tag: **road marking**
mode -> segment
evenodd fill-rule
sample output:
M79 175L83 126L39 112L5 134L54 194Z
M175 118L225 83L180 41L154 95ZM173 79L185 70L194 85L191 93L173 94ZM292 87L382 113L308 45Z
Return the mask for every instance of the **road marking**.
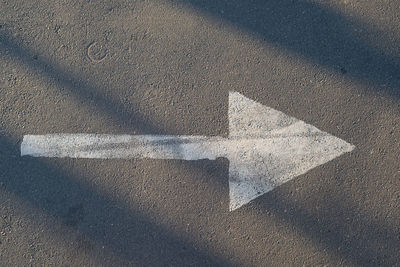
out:
M295 177L300 175L345 153L353 150L354 146L336 137L321 131L313 126L249 99L236 92L229 92L229 137L185 136L85 134L65 134L25 135L21 147L21 155L40 157L99 158L105 159L118 158L142 158L191 160L208 159L213 160L219 157L227 157L230 163L229 168L230 211L234 210Z

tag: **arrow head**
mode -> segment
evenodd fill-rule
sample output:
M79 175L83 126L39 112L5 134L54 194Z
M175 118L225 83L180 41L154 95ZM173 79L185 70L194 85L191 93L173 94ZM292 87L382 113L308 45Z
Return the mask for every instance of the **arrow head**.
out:
M229 126L231 145L228 149L228 158L230 162L229 173L230 205L230 211L234 210L280 185L300 175L345 153L353 150L354 146L340 139L322 131L311 125L247 98L236 92L229 92Z

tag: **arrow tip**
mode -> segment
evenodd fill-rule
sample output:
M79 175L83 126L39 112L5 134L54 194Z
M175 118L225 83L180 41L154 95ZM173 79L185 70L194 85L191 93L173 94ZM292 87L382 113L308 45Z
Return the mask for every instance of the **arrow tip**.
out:
M230 92L229 97L229 124L231 143L229 149L228 158L230 162L229 171L230 205L230 211L234 210L267 192L300 175L345 153L353 150L354 146L338 138L320 130L315 127L295 118L251 100L236 92Z

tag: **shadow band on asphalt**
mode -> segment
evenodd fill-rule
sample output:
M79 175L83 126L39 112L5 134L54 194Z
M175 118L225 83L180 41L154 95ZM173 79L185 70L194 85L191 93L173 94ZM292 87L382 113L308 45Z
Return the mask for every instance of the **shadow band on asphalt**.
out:
M360 36L372 38L377 42L390 40L381 33L374 30L362 23L344 16L335 10L326 8L319 4L308 1L280 0L255 0L249 1L233 0L229 1L221 0L166 0L168 2L180 5L186 8L190 8L212 16L243 31L255 36L268 43L287 50L317 65L348 76L357 81L372 87L378 92L382 92L393 97L400 97L400 57L396 58L387 55L384 51L361 39Z
M76 179L50 166L40 159L19 157L19 148L2 135L0 141L2 168L16 172L6 172L0 177L4 188L20 198L28 201L50 215L64 222L66 226L75 228L92 240L108 247L124 259L138 263L162 264L168 262L179 264L211 265L218 266L229 263L205 251L199 251L190 243L184 241L155 222L148 220L132 207L128 207L84 185L78 183ZM208 13L262 38L267 42L289 50L317 64L343 73L357 80L370 83L376 88L398 98L400 85L400 66L398 60L389 57L358 38L354 34L353 28L369 31L363 25L356 25L348 19L334 12L309 2L281 1L210 1L174 1ZM376 252L366 249L365 243L371 241L361 234L369 231L369 237L374 237L375 245L384 248L399 246L399 236L395 229L389 229L373 223L366 217L361 216L357 223L337 222L339 217L354 216L350 204L338 203L332 211L333 217L321 217L317 214L313 214L292 203L289 199L279 195L275 190L273 194L265 195L252 203L262 209L273 213L284 222L291 225L314 240L316 244L321 244L343 258L357 265L365 266L379 264L394 266L398 263L396 255L388 255L383 249ZM77 96L90 103L94 102L102 112L111 114L114 119L126 125L135 125L135 129L156 134L163 134L162 130L141 118L140 114L133 114L125 110L120 103L114 102L97 93L95 88L42 60L33 60L35 54L17 45L6 33L0 36L0 47L11 52L14 57L33 69L39 69L49 78L61 84ZM103 234L112 230L104 223L110 221L123 225L132 225L132 232L124 237L125 241L115 240L111 236L121 236L114 232ZM99 224L94 230L80 226L89 206L91 215L99 218ZM352 238L347 238L343 229L360 229ZM133 252L129 245L132 240L141 240L137 250ZM123 207L108 213L103 212L105 207ZM151 252L151 258L144 257ZM283 210L290 210L286 214Z

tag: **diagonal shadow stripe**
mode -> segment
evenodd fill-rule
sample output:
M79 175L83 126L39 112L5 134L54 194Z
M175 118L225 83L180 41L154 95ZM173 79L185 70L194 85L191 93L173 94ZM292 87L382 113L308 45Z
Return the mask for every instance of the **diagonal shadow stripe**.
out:
M23 49L17 45L7 36L2 36L0 45L12 52L13 56L32 67L41 68L48 77L61 83L79 96L81 93L81 97L86 100L90 100L99 103L99 110L102 109L106 113L111 113L115 119L125 124L137 124L137 122L126 121L129 116L127 114L128 112L115 108L120 106L119 103L114 102L107 99L100 94L92 87L84 82L72 79L69 74L43 61L37 61L33 62L31 59L33 55L30 52ZM304 223L311 219L311 215L297 207L292 207L295 211L299 211L293 216L288 218L282 215L283 218L301 229L307 225ZM70 186L73 188L78 188L78 192L82 193L93 194L89 188L84 188L79 189L81 186L68 181L71 177L67 177L65 173L61 173L57 170L48 170L60 176L63 180L67 180L66 186ZM149 124L142 119L138 128L143 129L147 132L158 133L162 133L162 131L153 125ZM28 192L27 189L21 191L21 188L19 182L14 184L7 181L7 188L8 190L24 197L22 194ZM320 231L327 230L327 224L318 224L314 228L304 230L305 233L315 236ZM348 73L354 77L358 77L362 78L372 70L362 68L355 72L348 69ZM150 224L153 232L157 233L164 233L164 230L159 228L155 223L144 220L144 221L138 224L145 225ZM94 199L99 199L94 203L99 203L95 205L108 205L106 204L114 201L102 196L95 196ZM336 66L335 64L342 64L346 58L343 56L339 55L340 60L335 59L327 65L333 68L340 67L341 65ZM185 242L181 241L175 237L167 235L166 239L171 239L173 244L177 244L183 247L188 245ZM199 255L200 263L205 257L207 262L215 264L220 263L208 256L200 253ZM354 255L346 255L344 256L351 259L356 263L365 263L371 257L366 257L363 259L353 259ZM58 213L50 208L46 210L55 217L63 218L65 214ZM40 161L35 161L31 163L39 168L51 168ZM330 242L330 237L325 242L329 242L328 247L335 248L340 245L340 241ZM385 79L378 75L378 78L371 78L370 81L377 84ZM27 201L28 200L41 205L34 197L28 195ZM297 216L304 216L304 219L299 223L293 222ZM397 63L385 65L388 69L398 66ZM387 92L397 94L396 87L394 86ZM114 244L113 241L111 247L115 247L116 251L120 250L119 244ZM374 62L384 61L386 57L378 57L378 59L374 59ZM118 216L126 216L123 214L131 214L127 211L121 211ZM132 218L136 217L139 218L141 214L132 213ZM366 251L362 248L357 248L356 251L362 253ZM3 146L11 148L7 141L2 141L5 145ZM354 242L351 244L355 247L360 243ZM396 69L391 69L391 73L396 74ZM292 47L296 48L298 46L288 44L288 47ZM77 91L77 88L84 88L84 91ZM44 187L39 190L46 192L46 188ZM158 257L164 257L166 254L159 254ZM385 75L382 71L378 71L378 74ZM306 6L306 10L310 10L310 6ZM315 55L312 51L308 51L311 55ZM72 224L67 219L66 224ZM129 259L130 257L128 252L128 256L123 256ZM278 35L274 37L279 40ZM322 57L321 61L326 63ZM174 253L168 250L167 253ZM241 11L235 10L240 14ZM349 44L353 44L352 40ZM342 47L339 51L343 51ZM103 242L101 238L99 242ZM164 244L169 244L167 243L160 242ZM141 258L137 261L140 262ZM315 8L311 8L313 11ZM334 49L332 47L328 49ZM318 56L315 56L318 60ZM300 46L299 51L302 46ZM138 116L140 119L140 114Z
M144 266L161 266L167 264L178 266L198 265L217 266L228 265L223 259L213 256L211 252L203 250L168 228L155 222L138 210L112 198L81 182L81 178L72 176L63 171L56 168L47 162L34 158L19 158L19 149L4 136L0 136L0 168L4 171L0 177L2 188L41 209L48 215L59 220L66 226L80 233L83 237L95 242L97 247L104 246L122 259L126 263ZM81 253L91 253L90 247ZM88 216L95 219L85 222ZM111 227L110 223L114 224L118 227Z
M321 199L326 199L323 195L315 197L322 207L329 207L325 213L314 210L309 207L303 207L283 193L276 190L270 194L265 195L255 202L256 206L267 213L273 214L278 220L284 224L294 228L308 239L313 240L313 243L326 250L332 255L337 255L342 259L357 266L397 266L399 260L400 246L400 242L398 229L394 229L377 222L369 216L360 212L357 208L357 204L351 201L351 196L335 191L335 199L330 198L328 203L321 203ZM269 229L263 229L267 232Z
M135 236L127 236L122 240L141 240L133 243L140 246L135 250L129 245L113 238L108 225L101 224L95 228L95 232L89 229L76 229L92 240L107 247L120 256L122 259L142 265L153 262L149 265L159 266L168 262L179 265L228 265L225 261L213 256L208 252L202 251L189 242L183 240L168 229L147 218L138 211L114 200L87 186L79 183L79 179L49 165L44 160L29 158L23 158L19 159L25 167L21 169L18 163L14 158L19 158L19 149L15 147L4 137L0 137L1 148L3 159L1 160L2 168L9 171L19 169L18 173L5 173L1 178L6 190L25 200L30 202L48 214L60 220L66 225L72 227L78 227L80 214L85 205L76 202L75 195L89 196L89 200L82 199L82 202L89 202L91 209L96 211L93 217L98 217L100 222L105 221L113 221L117 224L124 225L134 225L135 229L130 232ZM35 54L21 47L9 36L4 31L0 38L0 48L7 51L17 60L62 86L67 89L77 97L89 103L96 103L96 110L102 114L111 115L113 119L122 124L129 129L144 132L163 134L163 130L143 119L141 115L124 109L121 104L106 98L93 87L81 80L72 76L59 68L39 59L32 60ZM108 215L102 207L123 207ZM195 169L208 173L194 164L190 165ZM217 178L215 185L223 186ZM10 151L14 152L13 158L8 157ZM114 232L115 236L121 236L121 233ZM60 195L60 190L67 190ZM30 177L26 177L26 173L30 173ZM107 231L110 234L104 235Z
M376 32L366 25L343 15L332 9L328 9L319 4L308 1L278 0L267 1L263 0L244 1L236 0L229 1L221 0L167 0L170 2L182 5L210 15L249 33L258 37L268 43L295 53L299 56L318 65L348 76L363 84L394 97L400 97L400 59L385 54L384 50L375 47L360 38L360 31L362 36L377 37L381 40L387 41L390 39L381 32Z
M72 76L61 68L42 59L37 59L34 53L27 48L23 48L16 42L13 39L6 30L2 30L0 36L0 49L6 51L15 59L28 66L33 71L39 75L44 75L47 79L60 85L71 92L76 97L84 101L90 105L91 103L95 103L97 112L107 115L111 115L114 121L119 123L127 128L145 133L157 133L162 134L161 129L147 120L146 121L140 113L126 110L122 104L103 95L97 89L81 79Z

